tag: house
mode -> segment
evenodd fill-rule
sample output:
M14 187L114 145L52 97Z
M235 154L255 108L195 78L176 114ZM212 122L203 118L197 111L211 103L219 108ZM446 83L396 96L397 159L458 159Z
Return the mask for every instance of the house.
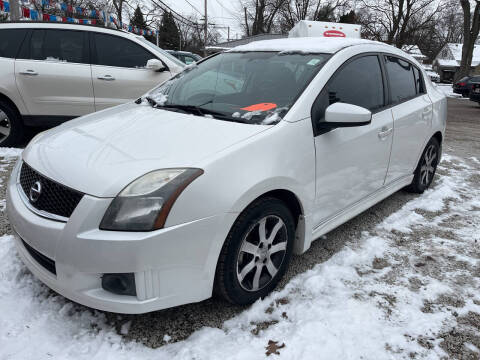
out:
M402 48L403 51L407 53L413 57L421 64L422 64L429 58L423 54L417 45L404 45Z
M459 70L462 56L462 52L463 44L448 43L444 47L439 53L435 59L433 63L433 68L440 76L442 82L452 82L454 78L456 72ZM476 44L474 48L472 60L472 71L480 65L480 44Z

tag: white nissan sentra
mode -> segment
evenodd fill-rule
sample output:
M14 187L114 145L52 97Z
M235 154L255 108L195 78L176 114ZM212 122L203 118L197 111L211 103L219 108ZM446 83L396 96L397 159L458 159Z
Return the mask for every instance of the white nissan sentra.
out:
M215 293L235 304L249 304L272 291L286 271L292 255L306 252L314 240L402 188L421 193L430 186L440 157L446 122L446 99L433 85L418 62L400 50L380 43L363 40L331 38L292 38L251 43L212 57L186 70L134 102L82 117L40 134L31 141L14 169L8 187L8 214L14 231L19 254L32 273L55 291L77 302L93 308L122 313L142 313L207 299Z

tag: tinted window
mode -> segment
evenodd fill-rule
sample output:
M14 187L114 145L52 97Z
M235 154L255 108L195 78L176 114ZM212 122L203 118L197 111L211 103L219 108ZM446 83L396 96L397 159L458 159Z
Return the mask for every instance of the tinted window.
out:
M336 102L341 102L355 105L363 107L373 111L385 106L383 82L380 64L377 56L371 55L358 58L350 62L339 70L326 85L315 102L312 111L312 118L316 121L322 121L327 107Z
M146 65L148 60L155 58L155 56L141 46L129 40L120 37L100 34L94 34L96 50L96 64L100 65L130 68L144 68Z
M414 67L408 62L396 57L390 56L385 56L386 65L389 81L391 94L393 103L398 103L416 96L417 92L413 70Z
M184 55L184 60L185 64L189 65L195 62L196 61L193 57L186 55L185 57Z
M25 36L27 30L19 29L2 29L0 32L0 57L11 58L15 58Z
M77 63L88 63L85 45L85 37L84 33L79 31L57 30L34 30L31 37L29 45L23 57L35 60L40 60L64 62Z
M476 76L472 77L470 81L473 82L480 82L480 76Z
M425 93L425 89L424 84L422 73L415 67L413 68L415 77L416 87L417 94L423 94Z

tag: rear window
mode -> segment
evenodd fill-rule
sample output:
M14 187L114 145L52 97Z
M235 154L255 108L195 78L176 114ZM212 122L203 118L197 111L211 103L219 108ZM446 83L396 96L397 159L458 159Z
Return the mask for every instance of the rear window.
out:
M472 76L471 82L480 82L480 76L474 76L473 78Z
M22 43L24 38L27 31L26 29L2 29L0 32L0 57L9 58L15 58Z
M390 87L392 102L397 103L413 98L417 95L417 86L413 70L414 68L412 64L402 59L392 56L385 56L386 65Z

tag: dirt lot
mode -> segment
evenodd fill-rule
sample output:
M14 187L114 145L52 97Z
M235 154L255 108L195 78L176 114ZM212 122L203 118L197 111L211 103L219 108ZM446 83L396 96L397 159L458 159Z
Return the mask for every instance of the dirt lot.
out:
M419 316L443 316L439 327L420 335L406 326L403 335L414 350L403 347L395 347L386 337L381 345L387 357L435 358L442 357L441 350L449 358L480 359L480 313L476 309L480 304L480 251L474 229L480 231L478 195L480 191L480 105L463 99L449 99L449 112L447 132L444 147L446 158L435 181L438 198L431 198L429 203L403 191L399 192L328 234L326 238L316 241L305 255L294 257L289 270L281 285L285 288L280 295L272 297L273 305L265 304L266 321L249 321L252 336L257 338L281 328L282 322L305 295L297 296L300 286L294 292L288 282L298 283L298 275L310 270L319 272L317 264L324 263L326 267L336 255L347 249L361 253L366 235L385 238L391 245L382 256L375 255L368 268L361 264L355 266L358 279L349 282L354 301L373 303L386 318L382 320L395 322L395 316L404 316L405 304L413 303L403 299L414 294L423 305L419 309ZM127 316L108 313L94 312L92 317L112 328L123 341L132 340L151 348L186 339L194 332L204 327L219 328L229 335L229 330L225 330L225 322L244 312L245 308L233 306L217 299L211 299L203 302L143 315ZM396 225L391 227L389 221L395 213L406 218L412 214L419 218L407 224L408 231L404 231ZM22 274L36 284L32 294L46 298L60 298L26 275ZM422 292L435 282L446 288L433 298ZM11 233L4 211L0 211L0 234ZM75 313L90 312L90 310L61 298L62 307L69 303ZM12 160L1 160L5 170L0 176L5 183L12 165ZM285 315L273 320L270 315L283 306ZM470 243L464 242L462 235L468 227ZM452 195L444 195L443 187L449 187L455 190ZM434 209L430 205L440 197L440 207ZM0 190L0 199L4 199L5 185ZM455 256L444 249L447 242ZM382 289L386 287L397 289L391 293ZM444 176L448 181L438 182ZM295 326L292 315L291 326ZM470 207L461 207L468 203Z

